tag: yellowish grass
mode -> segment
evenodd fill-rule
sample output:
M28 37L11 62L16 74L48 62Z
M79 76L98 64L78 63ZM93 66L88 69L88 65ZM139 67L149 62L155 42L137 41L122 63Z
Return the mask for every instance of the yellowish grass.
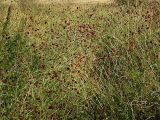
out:
M73 0L38 0L35 2L44 4L57 3L68 3L66 2L75 3L111 3L115 0L75 0L77 1Z

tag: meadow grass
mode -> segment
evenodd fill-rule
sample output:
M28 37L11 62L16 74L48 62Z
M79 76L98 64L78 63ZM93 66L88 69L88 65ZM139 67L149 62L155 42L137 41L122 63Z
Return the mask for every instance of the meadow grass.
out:
M102 4L43 4L39 5L31 2L22 1L14 4L0 4L0 92L0 115L2 120L92 120L156 120L160 119L160 33L160 4L155 2L151 3L142 3L137 6L120 5L112 4L108 5Z

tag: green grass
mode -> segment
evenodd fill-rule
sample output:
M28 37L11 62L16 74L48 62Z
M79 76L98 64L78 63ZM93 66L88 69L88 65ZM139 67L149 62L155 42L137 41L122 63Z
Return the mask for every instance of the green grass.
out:
M28 1L27 5L20 1L18 4L0 4L0 93L0 115L2 120L92 120L156 120L160 119L160 33L160 8L158 3L143 3L137 6L96 4L88 5L69 4L43 5L38 5Z

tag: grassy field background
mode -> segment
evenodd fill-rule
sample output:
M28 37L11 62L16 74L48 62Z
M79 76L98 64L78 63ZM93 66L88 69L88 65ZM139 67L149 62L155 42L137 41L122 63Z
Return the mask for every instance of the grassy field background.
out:
M44 4L59 3L80 3L78 4L83 3L110 3L116 1L114 0L28 0L33 2L36 3ZM1 0L3 4L4 3L9 3L12 1L10 0ZM11 0L14 2L21 1L19 0ZM25 0L21 0L23 1Z
M92 120L156 120L160 119L160 33L160 4L157 2L138 2L130 4L126 4L125 0L114 4L41 4L35 4L32 0L27 1L23 0L10 4L0 4L0 94L0 115L2 120Z
M79 3L85 3L90 2L88 3L93 2L98 2L102 3L106 2L106 3L114 0L75 0L77 1L73 0L38 0L36 1L43 2L72 2L76 3L74 2Z

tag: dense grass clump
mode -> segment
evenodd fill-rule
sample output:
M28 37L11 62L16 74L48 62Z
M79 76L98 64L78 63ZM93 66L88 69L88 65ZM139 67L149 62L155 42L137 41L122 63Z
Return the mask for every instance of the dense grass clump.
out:
M0 115L2 120L18 119L22 120L26 119L37 120L70 120L74 119L81 120L160 120L160 41L160 4L156 2L151 3L143 2L137 6L129 6L125 4L118 6L113 4L109 5L101 4L44 4L36 4L32 2L19 1L11 4L0 4L0 33L0 92Z
M159 5L159 0L115 0L115 3L119 4L117 5L122 5L130 7L137 7L142 5L146 5L146 3L158 3Z
M116 0L116 4L117 3L120 5L125 5L136 6L141 4L142 2L143 1L144 2L148 0Z

